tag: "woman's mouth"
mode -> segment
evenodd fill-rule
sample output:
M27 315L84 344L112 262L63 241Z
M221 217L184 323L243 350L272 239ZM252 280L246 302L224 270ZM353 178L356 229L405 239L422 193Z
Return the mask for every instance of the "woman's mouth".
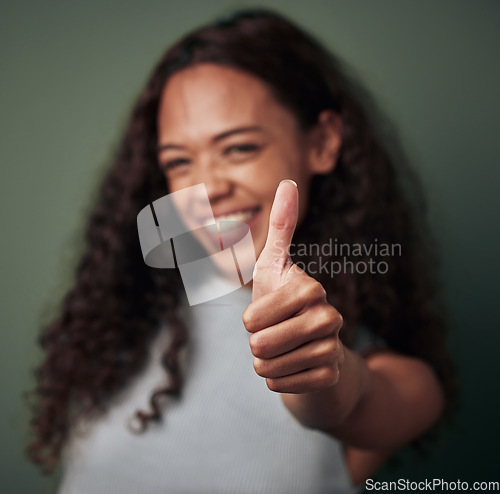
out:
M212 244L222 246L221 243L226 248L238 242L248 231L247 226L251 228L259 215L262 207L258 206L257 207L221 214L214 213L215 225L210 219L206 221L202 229L209 238Z
M248 223L255 217L260 210L260 206L255 207L223 214L218 214L214 213L214 217L216 222L237 222ZM202 226L208 226L213 225L211 218L208 218ZM227 226L231 225L228 223Z

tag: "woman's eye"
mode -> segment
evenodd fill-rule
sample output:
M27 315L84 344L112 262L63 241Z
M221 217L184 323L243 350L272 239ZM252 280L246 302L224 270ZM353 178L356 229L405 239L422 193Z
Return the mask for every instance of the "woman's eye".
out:
M234 145L227 148L224 153L225 155L237 157L243 157L256 152L261 148L255 144L243 144L241 145Z
M189 160L188 159L180 158L181 159L176 159L168 161L159 165L164 172L167 172L185 165L189 164Z

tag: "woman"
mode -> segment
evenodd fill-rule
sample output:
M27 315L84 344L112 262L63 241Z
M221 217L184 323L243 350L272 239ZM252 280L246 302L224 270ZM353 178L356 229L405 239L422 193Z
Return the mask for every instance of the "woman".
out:
M348 492L372 475L397 448L420 437L436 423L453 396L450 360L445 348L444 325L431 272L432 258L428 240L401 185L396 169L353 89L336 62L316 41L278 14L254 9L239 13L190 33L170 49L159 63L135 107L116 160L105 179L87 230L87 242L74 285L64 300L59 316L46 328L40 341L47 354L38 374L37 403L32 424L35 437L28 450L33 460L51 470L65 451L65 475L60 492L159 492ZM253 282L213 303L188 308L178 271L148 268L143 261L137 235L136 219L140 210L159 197L203 182L216 220L243 220L250 228L257 260ZM399 247L389 256L377 248L381 245ZM337 252L337 243L354 248ZM174 399L165 407L161 400L169 395ZM158 390L160 377L167 380ZM340 255L344 267L337 270Z

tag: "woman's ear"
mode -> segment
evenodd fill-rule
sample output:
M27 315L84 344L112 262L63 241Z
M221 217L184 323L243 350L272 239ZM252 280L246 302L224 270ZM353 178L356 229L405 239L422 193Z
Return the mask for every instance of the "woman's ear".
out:
M320 113L316 127L311 132L311 138L310 157L309 162L310 172L314 174L326 174L332 171L337 163L340 149L342 142L342 121L339 115L332 110L325 110Z

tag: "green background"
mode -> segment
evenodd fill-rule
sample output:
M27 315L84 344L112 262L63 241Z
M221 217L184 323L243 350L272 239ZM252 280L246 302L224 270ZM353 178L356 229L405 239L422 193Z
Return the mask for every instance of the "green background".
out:
M0 3L0 93L1 239L1 396L0 491L8 493L53 492L55 483L42 477L23 455L28 414L20 393L32 386L31 372L40 355L35 340L43 312L65 288L76 242L74 233L78 230L90 202L90 193L118 140L131 105L154 64L167 45L194 26L237 7L256 4L221 1L135 1L37 2L33 1ZM498 480L498 350L500 343L498 318L499 242L498 214L500 172L498 154L500 99L497 94L500 83L498 52L500 45L500 3L495 1L405 1L308 1L263 1L259 5L276 7L309 29L341 56L369 89L398 129L402 142L428 193L430 219L442 248L444 262L442 275L454 320L450 341L459 365L462 400L455 429L449 429L427 460L419 461L411 454L402 454L399 467L385 468L379 478L392 479Z

